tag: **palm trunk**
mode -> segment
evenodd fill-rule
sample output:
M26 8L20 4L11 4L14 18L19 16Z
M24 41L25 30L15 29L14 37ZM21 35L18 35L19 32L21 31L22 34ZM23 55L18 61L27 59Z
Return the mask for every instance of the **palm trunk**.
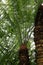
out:
M41 4L38 10L38 12L36 16L35 23L34 35L34 39L36 47L37 52L36 55L37 53L36 57L36 61L37 65L43 65L43 6Z
M18 64L23 65L30 65L29 60L28 49L26 45L24 44L22 44L19 51L19 55L20 63Z

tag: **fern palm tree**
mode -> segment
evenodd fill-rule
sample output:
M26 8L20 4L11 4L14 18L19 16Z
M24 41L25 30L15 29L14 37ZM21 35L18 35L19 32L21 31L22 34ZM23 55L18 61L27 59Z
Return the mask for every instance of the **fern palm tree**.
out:
M31 35L33 34L34 24L34 19L37 9L37 4L39 4L40 2L40 0L38 0L38 1L36 4L35 0L1 0L0 5L0 65L19 65L19 61L18 56L19 58L19 52L18 51L20 47L22 44L22 43L26 42L25 43L27 46L29 48L31 44L30 41L30 39L33 39ZM32 50L31 53L32 55Z

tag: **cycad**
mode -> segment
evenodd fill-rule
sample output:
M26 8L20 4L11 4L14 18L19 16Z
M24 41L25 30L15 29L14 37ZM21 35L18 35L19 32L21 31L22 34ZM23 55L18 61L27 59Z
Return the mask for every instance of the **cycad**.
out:
M31 36L32 32L33 34L34 24L34 17L36 13L35 14L36 11L35 10L37 9L37 5L34 0L5 0L5 2L2 2L1 0L0 4L1 8L0 6L0 65L19 65L19 61L18 57L19 55L19 51L18 53L20 46L23 44L21 43L25 43L29 49L30 44L29 39L33 39Z

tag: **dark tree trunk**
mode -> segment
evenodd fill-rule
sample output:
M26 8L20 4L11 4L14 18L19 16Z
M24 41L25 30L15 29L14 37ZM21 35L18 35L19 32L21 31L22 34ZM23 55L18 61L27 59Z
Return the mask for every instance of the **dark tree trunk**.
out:
M43 65L43 5L40 5L40 6L37 13L35 21L35 25L34 34L34 39L36 47L37 52L36 55L37 53L36 57L36 61L37 65Z
M27 46L24 44L23 43L20 47L19 53L20 65L30 65L29 62L29 58Z

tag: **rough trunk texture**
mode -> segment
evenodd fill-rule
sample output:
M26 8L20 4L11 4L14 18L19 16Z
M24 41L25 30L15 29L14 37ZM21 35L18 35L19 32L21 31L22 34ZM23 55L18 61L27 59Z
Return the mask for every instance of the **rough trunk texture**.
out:
M39 5L41 6L39 7L38 12L36 16L35 23L34 35L34 39L36 47L37 52L36 55L37 53L36 57L36 61L37 65L43 65L43 5Z
M19 51L19 55L20 63L18 64L23 65L30 65L29 62L29 58L27 46L24 44L22 44Z

